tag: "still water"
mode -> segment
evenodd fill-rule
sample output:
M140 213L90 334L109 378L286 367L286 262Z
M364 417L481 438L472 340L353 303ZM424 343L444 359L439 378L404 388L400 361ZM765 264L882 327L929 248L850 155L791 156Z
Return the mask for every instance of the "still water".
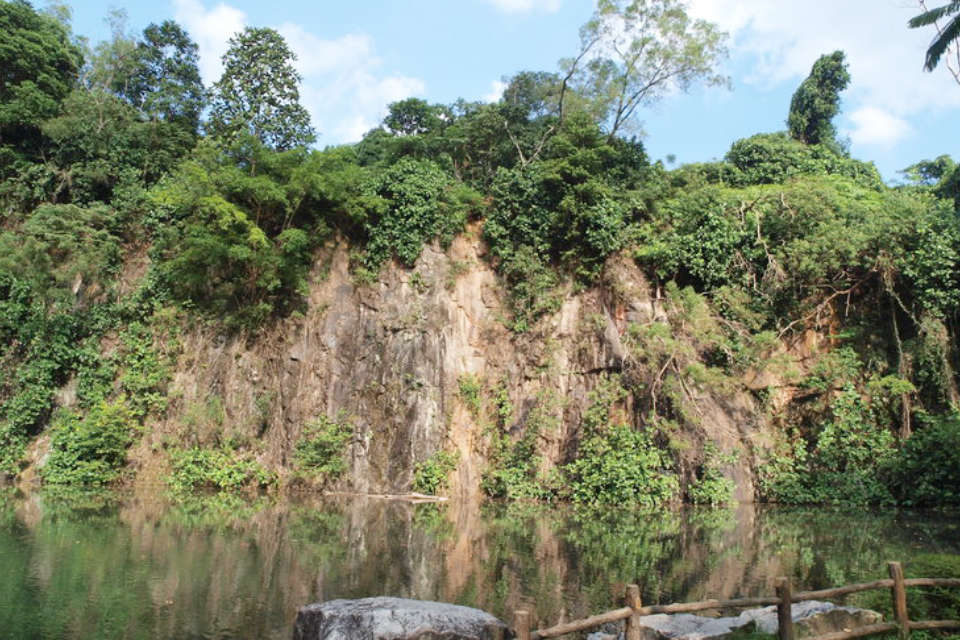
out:
M21 495L0 488L0 638L25 639L98 638L290 638L296 610L305 603L335 598L389 595L446 601L479 607L504 617L522 603L544 624L612 608L625 583L638 582L647 603L772 594L775 577L789 574L798 588L818 588L885 576L887 559L903 560L906 570L934 554L960 555L960 514L883 511L764 508L747 505L721 510L587 511L553 507L422 505L363 498L284 500L212 496L181 501L112 494L71 496Z

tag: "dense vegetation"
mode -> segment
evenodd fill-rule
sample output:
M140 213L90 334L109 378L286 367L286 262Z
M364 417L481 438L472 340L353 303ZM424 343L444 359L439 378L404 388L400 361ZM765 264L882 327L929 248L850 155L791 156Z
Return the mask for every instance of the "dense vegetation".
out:
M762 498L787 502L960 503L957 324L960 301L960 169L948 155L916 163L898 186L885 185L873 165L851 158L831 123L850 78L841 51L818 59L789 106L787 130L736 140L723 160L668 170L648 159L641 141L627 135L638 110L675 87L726 82L714 69L725 54L724 37L712 25L689 19L677 1L602 2L582 33L581 49L556 71L514 74L499 102L439 105L412 98L392 104L383 123L354 145L316 149L289 48L273 29L249 28L232 38L220 81L203 88L197 68L197 47L179 25L168 21L130 37L119 22L111 40L90 49L72 34L63 14L39 12L20 0L0 2L0 23L8 37L0 54L0 472L16 475L28 443L47 430L52 450L42 478L51 483L106 483L120 476L126 450L146 423L166 412L166 392L182 322L205 322L225 333L251 335L306 306L306 278L319 247L333 237L350 243L356 280L370 282L390 260L410 268L427 242L448 243L471 219L481 221L489 259L510 293L512 330L523 333L560 305L561 283L596 284L611 256L629 256L645 271L668 311L666 321L629 327L622 371L602 382L584 419L579 449L565 465L546 474L539 468L534 442L550 411L531 411L520 433L507 433L509 408L491 381L462 380L460 393L488 428L492 462L483 486L493 496L655 504L684 497L709 504L729 500L730 484L720 471L725 456L705 445L694 469L681 473L690 433L706 433L694 408L699 393L729 396L748 373L766 372L795 391L792 403L768 411L781 433L761 455ZM176 487L271 484L243 443L223 442L219 449L178 448L170 454ZM295 449L294 461L304 476L336 477L352 428L342 416L315 422ZM808 329L829 335L829 345L800 370L778 355ZM417 468L417 489L440 490L457 459L441 452ZM144 276L130 270L134 256L148 255L150 267ZM779 390L770 386L751 389L761 407ZM77 398L66 407L60 390L71 383ZM621 415L627 393L634 415Z

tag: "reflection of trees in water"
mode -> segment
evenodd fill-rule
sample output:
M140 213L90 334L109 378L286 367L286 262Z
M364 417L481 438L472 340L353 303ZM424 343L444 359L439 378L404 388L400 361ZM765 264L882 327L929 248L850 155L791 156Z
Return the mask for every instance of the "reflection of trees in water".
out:
M942 512L930 513L903 510L871 511L857 508L855 513L839 507L832 508L790 508L766 509L761 512L757 527L759 533L758 544L766 557L777 553L781 556L790 576L802 587L813 589L887 577L886 563L890 560L902 560L909 574L909 559L926 548L960 555L960 514Z
M958 553L958 519L816 510L753 509L644 512L572 509L553 506L489 505L482 510L465 505L419 505L368 499L334 500L306 499L280 504L268 499L218 495L171 503L117 495L20 497L0 492L0 573L0 629L24 629L23 636L76 638L233 637L288 638L297 607L312 601L383 594L458 602L506 616L521 603L531 605L541 621L550 623L611 607L628 581L640 583L646 603L768 593L776 575L792 575L801 589L877 577L888 558L904 559L926 548Z

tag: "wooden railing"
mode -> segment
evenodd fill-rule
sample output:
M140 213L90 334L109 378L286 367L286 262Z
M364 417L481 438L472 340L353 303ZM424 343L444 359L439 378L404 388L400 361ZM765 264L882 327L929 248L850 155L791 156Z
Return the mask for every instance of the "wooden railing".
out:
M776 605L778 616L778 635L780 640L795 640L791 607L792 603L806 600L835 599L853 593L878 589L891 589L895 622L876 624L814 637L808 640L847 640L882 633L897 632L900 640L906 640L912 630L937 630L960 629L960 620L912 621L908 618L906 602L906 587L960 587L960 579L919 578L905 579L900 562L888 562L890 578L866 583L848 585L835 588L793 593L789 578L779 577L776 583L776 596L747 598L728 600L710 600L662 605L642 606L639 587L635 585L627 585L624 600L624 607L589 617L535 630L530 630L531 616L528 610L517 610L514 614L514 632L516 640L540 640L594 629L604 624L625 620L625 640L640 640L642 634L639 617L659 613L685 613L715 609L742 608Z

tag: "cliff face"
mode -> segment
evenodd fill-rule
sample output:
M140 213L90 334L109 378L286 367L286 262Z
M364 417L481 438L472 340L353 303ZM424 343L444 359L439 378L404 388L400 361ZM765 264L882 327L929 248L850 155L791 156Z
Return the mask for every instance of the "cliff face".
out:
M576 450L582 417L600 375L620 370L626 353L622 338L630 323L648 324L666 315L640 271L626 258L611 258L599 285L581 291L568 290L558 311L542 319L528 332L514 333L508 326L504 290L483 255L484 248L475 231L458 237L446 251L427 246L413 270L388 265L374 284L357 284L350 273L347 246L330 246L316 263L306 310L250 338L227 339L200 328L181 335L181 353L170 389L171 405L163 422L155 424L131 458L142 473L156 465L156 448L166 443L212 445L226 440L252 443L262 462L284 473L291 467L293 449L305 423L320 415L334 416L343 410L354 426L348 469L335 488L346 491L396 493L410 490L415 465L441 450L459 452L459 462L451 480L450 494L465 499L477 497L490 445L484 421L463 399L458 387L465 376L497 388L513 408L509 432L521 433L532 409L546 414L553 426L540 432L535 447L545 468L564 462ZM744 389L721 398L700 391L695 398L701 431L687 439L700 445L681 453L681 471L689 478L706 439L716 443L720 452L736 454L736 462L727 462L723 472L736 482L735 498L746 502L754 499L754 442L762 431L752 397ZM643 419L627 398L623 413L636 423Z

